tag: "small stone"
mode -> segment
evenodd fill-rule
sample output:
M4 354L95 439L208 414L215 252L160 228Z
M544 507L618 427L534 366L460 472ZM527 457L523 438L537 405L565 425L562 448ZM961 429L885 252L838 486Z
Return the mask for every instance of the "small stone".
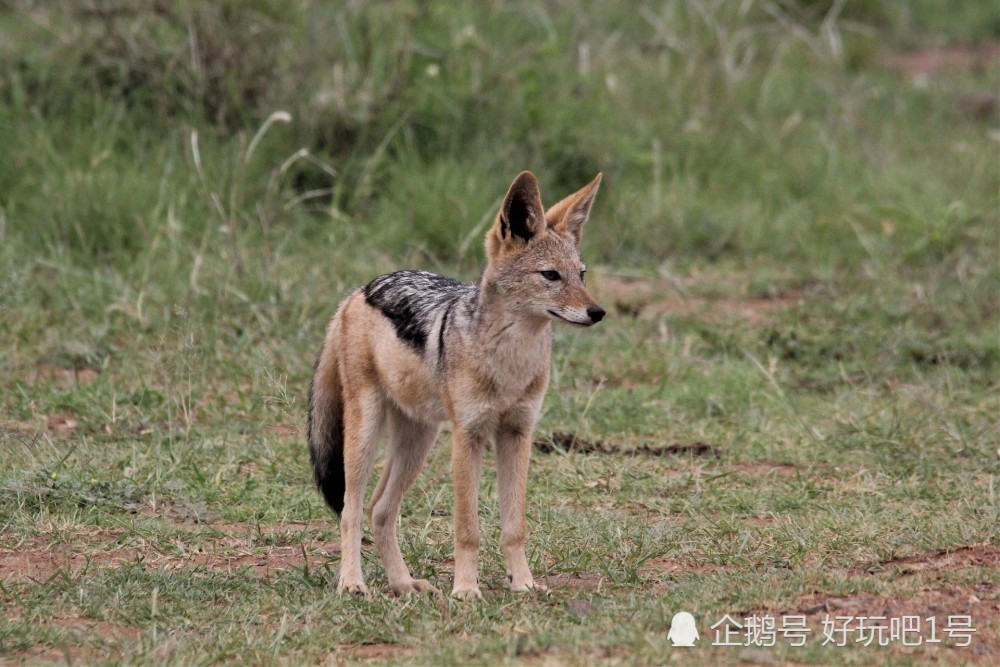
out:
M582 617L590 614L597 610L597 606L593 603L587 600L575 598L567 601L566 606L567 610L571 613Z

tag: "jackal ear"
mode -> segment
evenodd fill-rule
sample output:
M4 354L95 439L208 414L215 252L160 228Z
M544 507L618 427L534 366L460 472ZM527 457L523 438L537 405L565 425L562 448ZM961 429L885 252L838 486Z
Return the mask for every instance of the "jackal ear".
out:
M546 226L537 178L529 171L523 171L513 181L504 199L497 222L497 232L504 243L518 237L526 243L538 234L545 231Z
M545 215L547 225L557 233L572 234L578 246L582 238L582 228L588 218L598 190L603 174L599 173L590 183L577 192L565 198L550 208Z

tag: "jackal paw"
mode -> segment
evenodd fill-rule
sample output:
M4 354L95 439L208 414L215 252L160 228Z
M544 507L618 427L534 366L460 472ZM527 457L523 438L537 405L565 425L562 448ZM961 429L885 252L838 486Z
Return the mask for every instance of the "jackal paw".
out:
M359 596L367 596L368 592L367 586L363 582L350 583L341 581L338 585L338 592Z
M530 574L526 578L517 579L509 572L506 577L508 587L511 591L520 593L527 592L548 592L547 587L540 583L534 581Z
M519 582L515 582L508 580L508 587L512 592L523 593L539 590L544 590L544 586L536 583L529 579L530 580Z
M475 585L471 586L462 586L456 585L452 592L452 597L461 600L467 600L482 599L482 594L478 586Z
M406 596L414 593L429 592L436 595L440 595L440 591L425 579L410 579L395 583L390 583L390 588L395 596Z

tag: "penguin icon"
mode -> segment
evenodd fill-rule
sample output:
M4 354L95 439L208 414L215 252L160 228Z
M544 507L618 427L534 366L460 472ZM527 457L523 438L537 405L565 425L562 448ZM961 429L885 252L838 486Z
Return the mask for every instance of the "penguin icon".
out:
M672 619L667 637L672 643L673 647L693 647L695 642L700 638L696 625L695 617L691 613L682 611L675 614Z

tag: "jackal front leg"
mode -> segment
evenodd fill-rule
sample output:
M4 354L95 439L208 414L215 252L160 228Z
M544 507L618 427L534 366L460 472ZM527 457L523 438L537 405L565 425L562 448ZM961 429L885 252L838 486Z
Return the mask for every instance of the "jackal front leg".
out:
M478 560L480 541L478 513L478 494L482 463L486 440L482 433L467 430L455 423L453 438L452 463L455 488L454 518L455 562L453 597L465 599L482 597L478 584Z
M508 585L512 591L522 592L531 590L536 587L528 565L525 551L526 529L525 511L526 507L526 486L531 447L531 436L534 420L528 415L511 415L501 422L496 433L496 453L501 522L501 546L506 563Z

